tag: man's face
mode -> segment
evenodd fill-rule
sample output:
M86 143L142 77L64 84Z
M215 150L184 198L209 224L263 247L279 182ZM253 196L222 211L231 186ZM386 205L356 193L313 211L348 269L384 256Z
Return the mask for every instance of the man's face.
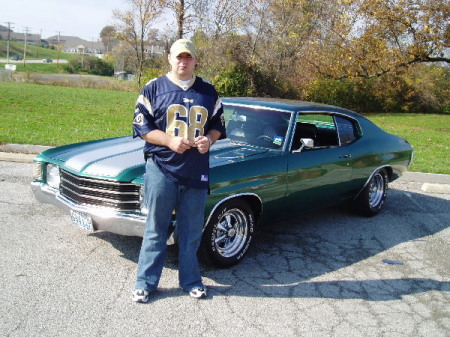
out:
M180 53L182 54L176 55L169 54L168 58L172 69L172 73L177 79L182 80L188 80L192 78L197 62L197 58L193 57L188 53Z

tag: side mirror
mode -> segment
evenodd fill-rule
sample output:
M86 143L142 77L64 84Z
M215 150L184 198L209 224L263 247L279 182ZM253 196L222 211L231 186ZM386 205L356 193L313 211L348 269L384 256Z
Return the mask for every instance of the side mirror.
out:
M302 145L301 146L298 150L292 151L295 152L300 152L305 148L313 148L314 146L314 140L310 138L301 138L300 141Z
M300 140L302 144L302 147L313 148L314 146L314 140L310 138L303 138Z

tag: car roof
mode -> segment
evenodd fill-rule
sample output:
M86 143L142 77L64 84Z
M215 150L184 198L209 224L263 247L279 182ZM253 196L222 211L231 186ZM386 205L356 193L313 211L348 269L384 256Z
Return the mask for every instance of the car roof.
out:
M348 115L355 116L359 116L359 114L353 111L335 106L311 102L305 101L274 98L243 97L226 97L222 99L223 103L227 104L240 105L244 105L258 107L263 107L273 109L297 112L300 111L330 111L340 113L344 113Z

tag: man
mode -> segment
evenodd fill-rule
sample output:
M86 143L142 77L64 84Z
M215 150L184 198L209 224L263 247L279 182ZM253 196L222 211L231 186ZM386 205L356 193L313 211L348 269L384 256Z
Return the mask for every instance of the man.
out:
M181 38L172 45L168 58L171 68L169 73L147 83L137 101L133 125L135 137L139 136L145 140L144 154L146 159L146 171L144 179L145 201L148 212L145 231L139 258L136 283L132 298L136 302L147 302L150 293L156 290L163 269L167 245L168 230L174 209L176 214L179 249L179 285L191 296L198 299L206 297L207 293L201 277L196 253L200 243L203 227L205 205L209 183L209 149L216 140L225 137L222 103L213 85L194 75L197 58L195 48L191 41Z

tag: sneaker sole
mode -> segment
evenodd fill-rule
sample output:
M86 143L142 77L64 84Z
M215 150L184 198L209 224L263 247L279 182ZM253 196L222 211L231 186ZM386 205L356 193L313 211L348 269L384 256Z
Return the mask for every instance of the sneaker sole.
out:
M205 292L203 292L199 294L198 295L191 292L189 292L190 297L197 299L202 299L207 297L207 293Z
M139 298L134 298L133 296L132 301L133 301L137 303L146 303L148 302L148 298L143 298L145 299Z

